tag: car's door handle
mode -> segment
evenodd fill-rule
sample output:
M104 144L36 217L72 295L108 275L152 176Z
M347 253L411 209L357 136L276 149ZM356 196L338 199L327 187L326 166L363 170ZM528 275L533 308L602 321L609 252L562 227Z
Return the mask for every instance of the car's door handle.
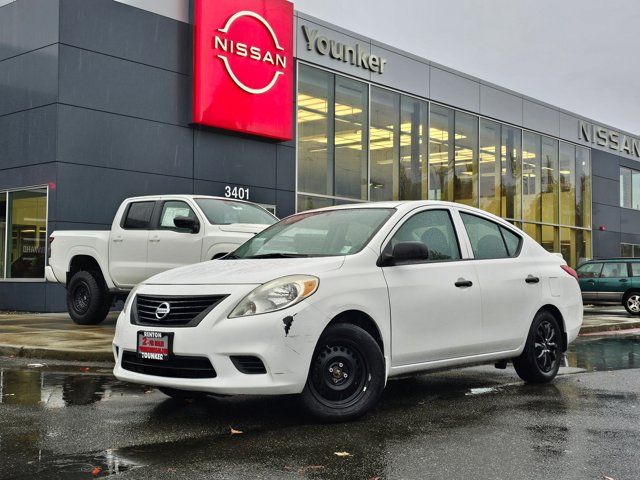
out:
M156 243L160 242L160 238L152 238L148 240L152 243Z
M115 238L111 240L115 243L121 243L123 242L123 238Z
M595 280L587 280L586 283L593 284L595 285Z
M627 281L629 280L624 278L619 280L619 281L623 283L629 282Z
M463 288L470 287L474 284L472 283L474 282L462 279L459 279L459 280L455 282L455 286L459 288Z
M540 279L539 278L532 275L529 275L525 280L526 283L531 284L539 283Z

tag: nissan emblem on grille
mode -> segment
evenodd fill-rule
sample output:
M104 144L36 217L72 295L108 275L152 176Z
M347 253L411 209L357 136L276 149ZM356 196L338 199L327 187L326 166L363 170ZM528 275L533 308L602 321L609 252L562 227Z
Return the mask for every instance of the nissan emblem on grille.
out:
M155 315L158 320L161 320L168 316L171 310L170 308L170 304L167 302L163 302L165 303L162 303L156 308Z

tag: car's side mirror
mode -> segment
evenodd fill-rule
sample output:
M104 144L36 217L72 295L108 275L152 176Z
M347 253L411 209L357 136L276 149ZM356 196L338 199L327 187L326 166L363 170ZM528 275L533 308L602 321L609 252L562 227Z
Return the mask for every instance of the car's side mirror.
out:
M197 233L199 230L199 225L198 221L194 218L182 216L174 217L173 223L177 228L187 230L192 233Z
M415 241L405 241L396 243L393 248L392 253L383 253L378 261L378 266L390 266L404 263L424 261L429 260L429 251L424 243Z

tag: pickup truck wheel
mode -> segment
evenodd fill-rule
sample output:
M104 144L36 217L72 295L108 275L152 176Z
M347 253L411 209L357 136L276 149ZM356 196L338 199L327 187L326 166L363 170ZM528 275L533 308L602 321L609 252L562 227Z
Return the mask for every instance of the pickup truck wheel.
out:
M81 325L93 325L101 323L107 316L113 300L99 274L87 271L79 271L73 275L67 287L67 302L68 312L74 322Z
M328 328L319 340L314 353L306 385L302 393L302 400L308 411L321 420L332 422L352 420L364 414L376 404L384 388L385 380L385 361L380 348L374 338L360 327L350 324L337 324Z

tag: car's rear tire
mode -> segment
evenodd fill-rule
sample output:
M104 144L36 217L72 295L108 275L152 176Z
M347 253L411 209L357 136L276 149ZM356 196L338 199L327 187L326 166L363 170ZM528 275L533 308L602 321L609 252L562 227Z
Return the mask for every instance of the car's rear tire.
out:
M384 388L385 382L385 363L383 354L376 340L367 332L356 325L342 323L328 327L319 339L314 352L306 384L301 396L304 405L311 414L324 421L345 421L354 419L364 414L376 404Z
M164 394L176 400L183 401L197 401L205 399L207 396L207 394L203 392L192 391L176 389L168 387L157 387L158 390Z
M640 292L629 292L624 295L622 303L627 312L631 315L637 316L640 315Z
M529 383L548 383L554 379L559 369L562 356L562 331L555 316L548 311L543 311L537 313L531 326L524 349L521 355L513 360L514 367L520 378Z
M100 273L88 271L78 271L71 278L67 286L67 296L66 296L68 312L73 321L77 324L84 325L95 325L101 323L106 317L113 301L113 297L109 292Z

